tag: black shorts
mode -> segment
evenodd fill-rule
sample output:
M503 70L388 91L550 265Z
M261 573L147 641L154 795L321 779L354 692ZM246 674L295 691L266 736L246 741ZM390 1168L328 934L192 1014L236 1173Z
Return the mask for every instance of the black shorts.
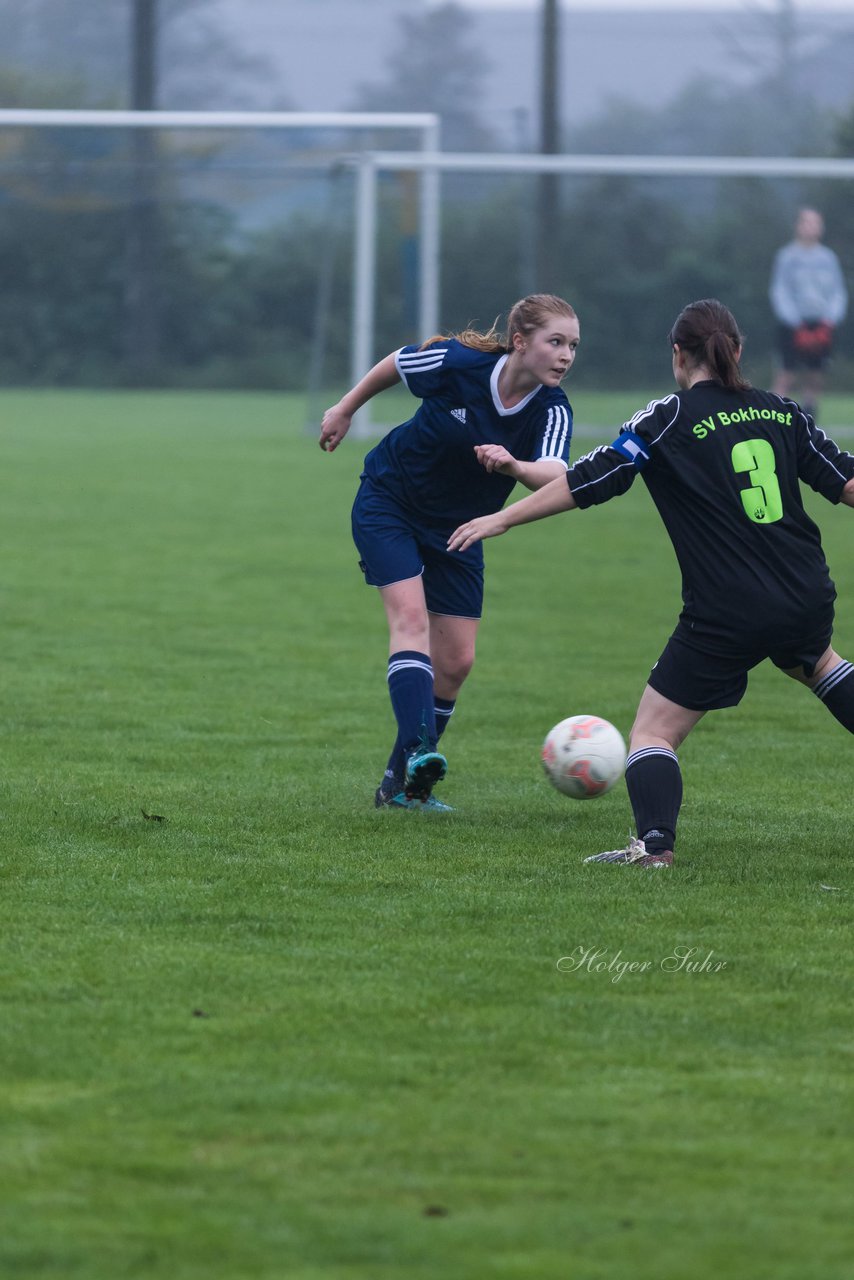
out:
M778 342L781 363L784 370L791 372L802 369L811 370L821 370L825 368L832 354L833 332L831 328L818 322L808 322L795 329L785 325L779 325Z
M831 643L833 624L832 605L807 633L786 635L779 633L772 642L764 634L747 632L732 636L730 644L722 644L718 637L711 646L685 622L680 621L649 676L648 684L665 698L689 710L706 711L735 706L739 703L747 687L749 671L767 658L783 671L801 667L805 676L811 676L817 663Z

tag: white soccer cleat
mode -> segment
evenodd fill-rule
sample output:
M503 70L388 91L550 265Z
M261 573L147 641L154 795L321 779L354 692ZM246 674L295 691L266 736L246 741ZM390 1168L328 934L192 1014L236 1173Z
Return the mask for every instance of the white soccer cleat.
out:
M582 861L586 863L605 863L632 864L647 868L672 867L673 859L673 853L669 850L664 850L653 853L648 853L643 840L630 836L628 845L623 849L605 852L589 856Z

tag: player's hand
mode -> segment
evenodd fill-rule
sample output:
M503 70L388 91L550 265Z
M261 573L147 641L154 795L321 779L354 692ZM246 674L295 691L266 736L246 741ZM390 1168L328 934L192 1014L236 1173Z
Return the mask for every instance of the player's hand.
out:
M825 322L811 322L802 325L794 330L793 338L794 346L800 351L806 355L820 356L829 354L833 340L833 327Z
M475 452L478 462L489 472L495 471L515 477L516 471L516 460L503 446L495 444L474 445Z
M341 411L338 406L333 406L325 411L322 420L319 441L320 448L325 451L331 452L335 450L350 428L352 415Z
M475 518L459 526L448 540L448 550L462 552L477 542L487 538L501 535L507 531L507 526L502 511L494 514Z

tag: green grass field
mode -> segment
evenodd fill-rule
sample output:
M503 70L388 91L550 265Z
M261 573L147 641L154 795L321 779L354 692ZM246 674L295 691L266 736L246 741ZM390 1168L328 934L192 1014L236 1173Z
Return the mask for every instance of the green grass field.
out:
M365 446L352 440L328 457L302 429L302 401L279 395L2 393L2 421L2 883L0 1065L0 1275L38 1280L486 1280L841 1280L850 1273L850 864L853 742L809 693L762 667L740 708L705 720L682 751L686 798L673 873L582 866L582 856L625 842L631 818L623 786L587 805L561 798L543 780L537 755L544 733L562 716L593 710L628 731L640 689L679 611L674 558L642 486L608 507L527 527L488 546L487 604L477 663L446 738L450 816L374 811L371 798L394 733L385 685L385 629L376 595L362 585L349 535L349 508ZM839 590L837 647L854 657L853 513L811 498ZM578 420L605 433L644 398L586 395L573 396ZM854 404L837 398L827 419L854 424Z

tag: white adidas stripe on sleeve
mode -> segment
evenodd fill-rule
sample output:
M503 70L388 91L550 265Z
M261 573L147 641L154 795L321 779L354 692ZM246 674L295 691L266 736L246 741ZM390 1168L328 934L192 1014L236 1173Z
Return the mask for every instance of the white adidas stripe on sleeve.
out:
M553 460L561 461L566 465L562 456L570 426L569 413L566 406L559 405L550 407L548 412L547 423L543 438L540 454L538 461Z

